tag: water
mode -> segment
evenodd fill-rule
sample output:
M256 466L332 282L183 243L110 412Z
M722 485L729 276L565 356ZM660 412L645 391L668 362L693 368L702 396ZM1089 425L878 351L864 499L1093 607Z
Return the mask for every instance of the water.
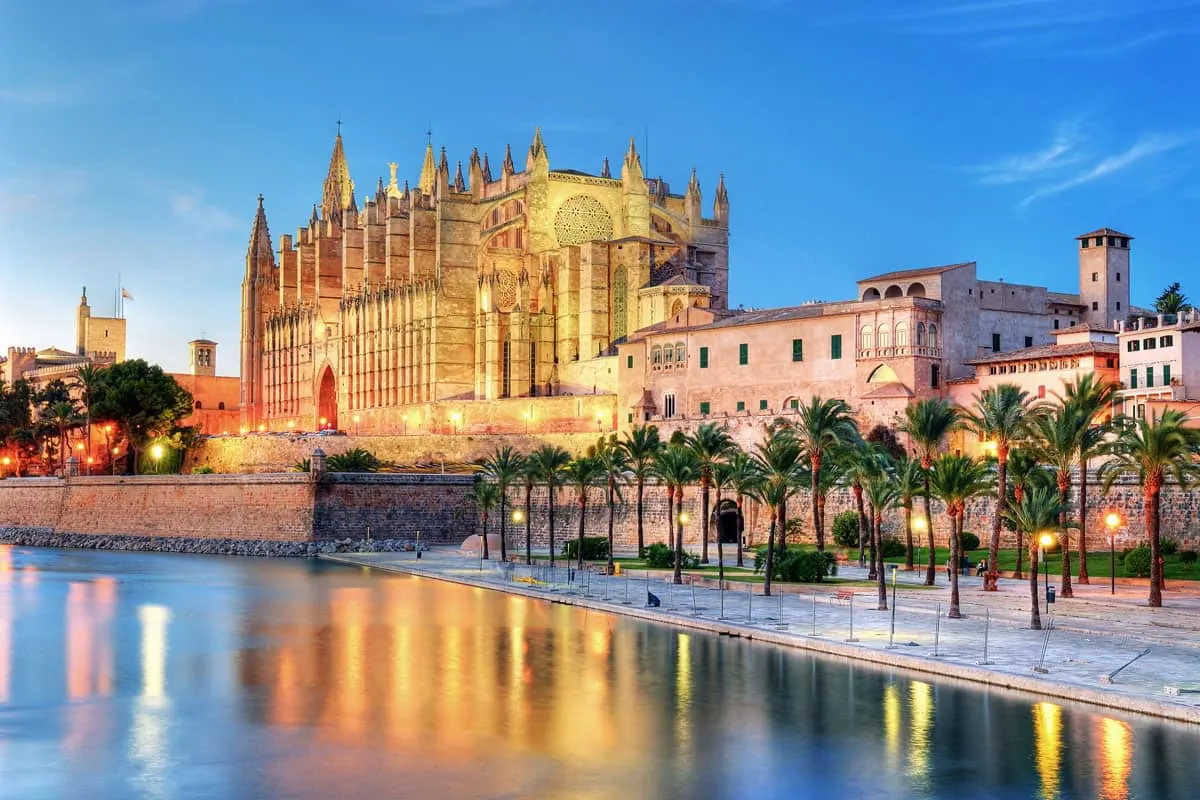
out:
M220 797L607 798L1106 798L1112 800L1191 798L1200 793L1200 733L1196 729L1108 715L1002 693L965 690L734 639L703 635L481 590L321 563L0 548L0 798Z

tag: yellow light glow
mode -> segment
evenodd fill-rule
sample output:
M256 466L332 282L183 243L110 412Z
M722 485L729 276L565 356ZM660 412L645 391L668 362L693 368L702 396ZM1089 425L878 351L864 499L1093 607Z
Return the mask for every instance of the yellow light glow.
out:
M294 428L295 424L294 420L289 420L286 425L290 428Z
M1121 523L1121 518L1119 514L1115 512L1111 512L1106 515L1105 520L1106 525L1110 528L1117 528Z
M327 418L325 417L320 417L319 421L320 425L324 426L325 425L327 424Z
M95 460L94 457L90 456L87 458L87 462L89 465L94 464Z
M1047 533L1043 533L1038 540L1043 548L1048 548L1055 543L1055 538L1053 534Z
M267 429L266 428L265 424L261 424L257 427L259 432L263 432Z
M456 422L461 421L462 417L461 413L456 411L451 414L451 419Z
M522 413L523 418L527 420L531 418L531 412L527 410Z
M353 418L353 422L357 424L358 423L360 422L360 418L358 415L354 415Z
M915 680L910 683L909 697L910 717L910 732L908 744L908 761L906 774L915 789L928 789L930 785L930 771L929 766L934 703L932 688L930 684Z
M78 443L76 447L77 451L82 451L85 449L85 445L82 443Z
M114 456L118 455L119 451L119 449L115 447L112 450L112 455Z
M1061 762L1062 734L1061 708L1055 704L1044 702L1033 705L1033 712L1036 764L1041 782L1041 791L1039 798L1051 800L1059 797Z
M513 521L518 523L524 521L524 513L519 509L513 511L512 517Z
M4 466L8 466L11 462L11 461L10 457L6 456L2 459Z
M112 431L112 425L110 424L111 425L105 425L103 430L107 433L105 434L113 432Z
M682 524L687 524L690 520L690 515L686 512L681 512L679 515L679 522Z
M161 445L156 444L151 447L151 454L153 458L157 460L161 458L163 454L163 449Z
M1102 747L1102 792L1100 796L1106 800L1127 800L1129 796L1129 778L1131 770L1131 752L1132 740L1130 727L1124 722L1109 718L1100 719Z
M913 517L912 525L915 530L922 531L926 529L927 525L925 518L923 516Z
M240 434L243 435L247 434L249 429L245 426L244 426L240 428Z
M901 730L901 712L899 692L895 683L889 683L886 687L884 693L884 709L885 738L888 761L892 769L895 769L899 753Z

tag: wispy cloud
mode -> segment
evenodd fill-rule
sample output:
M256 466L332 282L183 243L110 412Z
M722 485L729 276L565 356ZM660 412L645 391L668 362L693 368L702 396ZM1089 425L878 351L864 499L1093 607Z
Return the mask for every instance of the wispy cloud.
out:
M1025 197L1018 206L1023 209L1037 200L1061 193L1107 177L1126 170L1141 162L1177 149L1196 140L1196 134L1181 135L1177 134L1154 134L1143 137L1126 150L1103 158L1089 168L1066 179L1041 188Z
M232 230L242 226L244 221L235 215L216 205L207 202L199 191L188 191L172 190L167 193L166 200L172 213L183 221L208 230Z
M995 162L974 167L970 169L979 175L979 182L986 185L1000 185L1024 182L1040 178L1052 172L1080 162L1084 157L1079 148L1082 141L1075 124L1062 126L1051 142L1037 151L1005 157Z

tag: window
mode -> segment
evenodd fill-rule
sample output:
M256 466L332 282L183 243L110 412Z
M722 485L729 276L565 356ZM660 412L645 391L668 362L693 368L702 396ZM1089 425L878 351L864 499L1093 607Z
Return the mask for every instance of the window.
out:
M675 359L676 363L681 365L685 363L686 359L686 345L681 342L675 344Z
M891 347L891 331L889 325L879 325L877 332L878 347L882 350Z
M739 365L748 365L748 344L744 343L739 344Z
M789 403L789 407L794 411L798 410L798 399L792 398Z
M669 368L673 365L674 359L674 349L672 345L667 345L662 347L664 367Z
M1115 367L1115 359L1109 357L1106 361L1106 366L1111 369Z
M895 343L897 348L903 347L907 347L908 343L908 329L906 323L901 322L896 324L895 333Z
M737 401L736 406L736 412L745 412L745 401Z
M803 361L803 339L792 339L792 362L799 362Z
M194 405L195 409L202 409L202 401L198 400L196 400Z
M937 326L931 323L928 327L928 347L936 349L938 346L938 335Z
M1169 364L1164 364L1162 370L1162 377L1164 386L1171 386L1171 368Z
M860 347L864 350L869 350L873 348L874 333L872 326L867 325L862 327L860 333L861 344Z
M1138 404L1135 408L1135 418L1145 418L1145 404Z
M707 369L709 360L709 349L705 346L699 347L699 367L702 369Z
M1094 246L1099 247L1103 245L1103 237L1094 237Z
M633 414L631 411L627 416L627 422L630 424L634 423L633 422Z
M931 366L931 387L936 388L939 386L940 374L940 365L935 364Z
M1138 373L1135 367L1130 370L1130 382L1129 384L1131 389L1138 389Z
M919 347L925 346L926 342L926 330L924 322L918 322L916 329L916 340L915 344Z
M1121 309L1121 303L1122 302L1118 301L1116 303L1116 310L1120 311Z
M1173 346L1173 335L1166 335L1159 338L1159 346L1164 348Z
M764 411L768 410L768 401L765 399L761 399L759 402L759 410Z
M1033 346L1033 336L1024 336L1024 347L1029 348Z
M1093 282L1098 282L1098 274L1097 272L1093 272L1091 276L1092 283Z
M531 396L536 396L537 392L537 347L536 342L530 342L529 369L529 384Z
M831 359L837 360L842 358L842 339L841 335L831 335L830 346Z
M1151 388L1154 386L1153 367L1149 366L1145 368L1146 374L1146 388Z
M631 355L627 355L627 368L632 369L634 365L634 357Z
M1142 345L1142 350L1150 350L1156 348L1156 340L1153 336L1143 340Z
M1098 308L1098 302L1094 301L1092 303L1092 310L1097 312Z
M1088 248L1090 243L1088 238L1083 238L1081 241L1081 246L1084 250Z
M700 415L708 415L710 412L710 402L701 402L699 405Z
M1053 320L1053 328L1057 331L1060 327L1060 320L1056 318L1056 319Z
M676 406L676 398L673 392L664 395L664 410L663 414L664 418L672 418L675 416Z
M660 368L662 363L662 350L661 346L655 345L652 349L652 365L654 369Z
M218 403L218 409L221 410L225 410L225 403L222 401Z
M1120 246L1123 248L1127 249L1129 245L1129 239L1127 238L1121 238L1120 242L1121 242Z
M1117 241L1116 237L1111 237L1107 237L1107 242L1109 246L1117 246Z
M1140 342L1136 340L1130 340L1127 344L1127 352L1136 352L1140 350Z
M1000 352L1001 348L1001 337L999 333L992 333L992 352Z
M1121 282L1121 273L1116 271L1115 276L1115 281L1117 282Z

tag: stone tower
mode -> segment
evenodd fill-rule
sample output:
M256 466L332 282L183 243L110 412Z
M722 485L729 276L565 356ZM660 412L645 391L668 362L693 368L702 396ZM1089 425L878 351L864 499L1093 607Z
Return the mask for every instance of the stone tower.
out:
M216 376L216 354L217 342L205 339L197 339L189 342L189 355L190 373L195 376Z
M258 197L258 205L249 240L245 263L245 272L242 288L241 349L240 373L242 377L240 402L243 426L256 428L263 416L261 397L262 353L263 335L267 312L277 298L271 296L277 292L278 276L261 193ZM215 345L213 346L213 360L215 368ZM193 346L193 365L196 353Z
M1079 243L1080 303L1084 306L1083 320L1089 323L1110 326L1130 313L1130 243L1133 237L1109 228L1103 228L1077 237Z
M76 353L81 356L87 354L87 341L88 323L90 316L90 307L87 300L86 289L86 285L82 289L82 296L77 311L77 334Z

